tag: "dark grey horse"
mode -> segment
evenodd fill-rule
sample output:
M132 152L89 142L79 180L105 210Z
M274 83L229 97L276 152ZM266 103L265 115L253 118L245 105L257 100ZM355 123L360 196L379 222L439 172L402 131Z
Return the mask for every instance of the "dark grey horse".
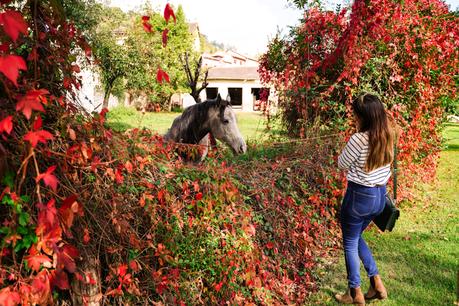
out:
M232 149L235 154L246 153L246 144L238 128L235 114L228 101L222 99L219 94L215 100L209 100L187 107L181 115L174 119L173 124L164 137L164 141L173 141L178 143L193 144L201 144L205 149L200 159L202 160L207 154L210 143L210 139L209 132L214 137L228 145Z

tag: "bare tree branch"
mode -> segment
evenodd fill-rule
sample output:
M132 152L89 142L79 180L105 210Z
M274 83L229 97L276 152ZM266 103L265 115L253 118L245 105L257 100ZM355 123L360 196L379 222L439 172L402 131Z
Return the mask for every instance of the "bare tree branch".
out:
M202 72L202 60L203 62L202 55L197 62L194 70L194 74L192 74L190 65L188 51L184 55L184 60L182 56L180 57L182 64L187 76L188 84L191 90L191 94L197 103L201 102L199 96L201 91L205 89L209 83L207 82L208 74L207 70L204 75L204 79L200 88L198 90L197 85L199 80Z

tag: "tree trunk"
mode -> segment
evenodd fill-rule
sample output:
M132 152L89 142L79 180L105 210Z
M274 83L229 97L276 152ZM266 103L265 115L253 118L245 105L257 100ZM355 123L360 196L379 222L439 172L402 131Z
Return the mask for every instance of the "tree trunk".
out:
M78 271L83 278L83 281L79 280L74 277L71 283L71 297L73 305L78 305L97 306L101 305L102 297L100 275L100 267L98 258L95 255L90 248L88 249L83 249L82 254L82 261L78 265Z
M109 104L109 100L111 92L113 85L113 84L115 80L111 80L107 85L105 89L105 91L103 103L102 108L108 108Z

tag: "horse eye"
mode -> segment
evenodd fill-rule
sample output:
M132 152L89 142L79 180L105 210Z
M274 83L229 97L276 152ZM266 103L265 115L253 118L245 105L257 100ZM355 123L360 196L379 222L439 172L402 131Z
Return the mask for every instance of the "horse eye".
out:
M229 120L225 119L223 120L223 124L228 124L229 122Z

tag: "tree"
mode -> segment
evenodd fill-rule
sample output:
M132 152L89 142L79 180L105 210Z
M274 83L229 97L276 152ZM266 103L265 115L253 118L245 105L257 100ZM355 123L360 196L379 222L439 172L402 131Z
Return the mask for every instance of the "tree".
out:
M200 80L202 71L202 56L200 56L198 61L193 63L195 67L194 69L194 73L192 73L192 67L189 62L189 58L188 53L185 53L184 58L181 58L183 67L186 73L188 81L188 84L191 90L191 95L197 103L201 102L200 96L200 92L205 89L208 85L207 79L208 75L208 70L205 71L201 87L197 89L197 85Z
M398 154L404 168L405 184L416 181L413 176L423 174L424 178L433 177L441 141L440 129L444 111L441 100L456 99L459 69L459 18L447 8L446 4L440 1L425 1L407 0L403 1L375 0L371 1L355 0L349 16L346 9L341 9L337 12L323 11L316 7L307 10L300 26L292 30L288 37L272 40L267 53L262 57L260 72L264 81L273 83L281 94L280 105L284 122L290 131L300 134L312 122L319 121L325 128L347 130L352 117L351 104L352 97L363 91L370 91L379 95L387 105L390 112L402 128ZM308 1L294 1L299 7Z
M167 24L162 15L154 10L149 6L144 6L144 13L148 16L152 31L152 35L145 35L141 20L142 15L137 12L123 13L118 9L104 8L105 12L102 16L97 32L94 36L94 52L97 57L105 90L104 106L107 106L108 98L114 83L119 79L123 79L123 88L133 96L148 95L148 100L165 108L170 108L169 102L171 96L174 92L187 90L186 76L181 66L179 55L188 52L192 52L192 40L182 7L178 7L176 15L176 22ZM170 79L170 83L160 84L156 77L158 68L168 72ZM167 32L163 37L162 33L167 28Z
M114 85L118 79L126 76L130 63L136 59L129 57L130 53L124 42L126 36L128 35L126 31L127 27L126 23L127 21L126 14L122 12L119 8L104 7L100 18L100 22L96 29L96 33L93 38L93 50L96 61L100 68L100 75L104 90L103 108L107 108L111 92Z

